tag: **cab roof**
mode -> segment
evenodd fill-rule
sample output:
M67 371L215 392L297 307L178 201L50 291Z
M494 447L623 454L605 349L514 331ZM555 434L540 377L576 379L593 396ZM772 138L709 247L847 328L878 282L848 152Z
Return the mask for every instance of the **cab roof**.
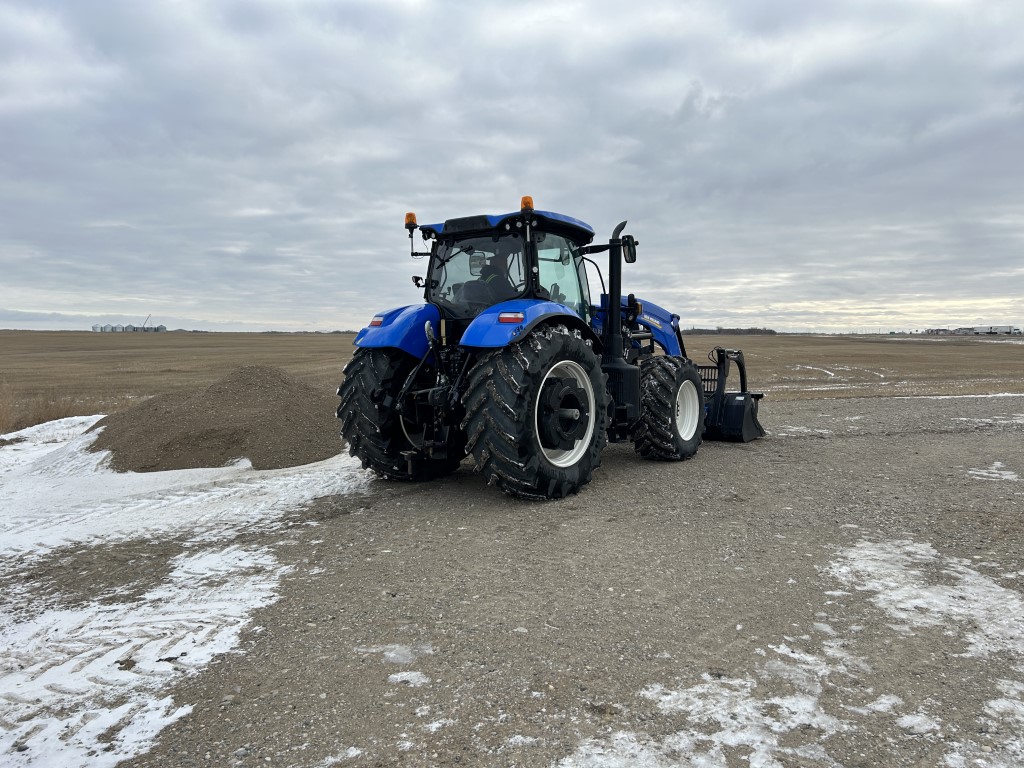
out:
M440 224L429 224L418 227L423 233L429 233L435 238L482 232L489 232L500 228L507 222L513 221L527 215L523 210L497 215L481 215L450 219ZM554 212L539 210L532 210L528 214L538 221L538 225L547 230L557 231L582 244L587 244L593 240L595 232L590 225L576 218Z

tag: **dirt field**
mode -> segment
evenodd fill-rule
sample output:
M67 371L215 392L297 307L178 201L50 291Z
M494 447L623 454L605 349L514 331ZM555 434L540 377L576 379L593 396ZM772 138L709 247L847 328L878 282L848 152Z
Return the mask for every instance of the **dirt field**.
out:
M352 350L352 334L226 334L215 333L107 334L84 332L46 332L0 331L0 434L51 418L118 411L146 397L206 386L242 365L260 364L277 366L311 385L333 393ZM768 392L772 401L825 397L875 397L902 394L963 394L993 392L1024 392L1021 339L988 341L975 339L872 336L844 337L816 336L695 336L688 339L688 353L699 363L714 345L743 349L750 369L752 387Z
M0 372L0 433L35 424L34 411L46 416L48 410L54 413L50 418L113 412L127 407L143 398L206 386L243 365L259 364L276 366L314 386L333 393L339 381L341 368L351 353L353 334L227 334L174 332L142 334L109 333L0 331L0 354L4 363Z
M377 481L339 465L359 483L281 512L246 501L244 525L213 513L242 486L219 479L196 492L131 497L132 532L100 543L66 545L83 510L53 510L58 545L43 554L1 556L0 588L13 607L19 661L0 668L0 765L31 766L46 733L31 718L68 722L53 738L93 744L89 764L112 765L125 732L153 731L154 710L93 701L81 717L4 694L3 671L44 687L55 669L101 681L131 674L167 677L151 698L176 715L147 752L127 759L126 766L560 766L992 766L1024 766L1024 345L1007 342L876 338L694 337L691 355L719 343L745 349L754 387L768 392L761 415L769 437L747 445L705 443L695 459L681 463L645 462L624 444L609 446L593 481L577 496L548 504L514 501L484 485L468 464L446 480L416 486ZM117 346L123 337L82 334L0 334L8 388L24 394L55 377L92 397L159 394L172 378L205 385L240 363L272 364L332 390L351 343L340 337L171 335L129 351ZM63 617L99 604L108 617L124 606L133 630L99 651L72 633L58 664L44 655L56 626L28 619L35 610ZM246 616L236 650L201 666L202 638L220 631L215 614L231 614L229 556L250 594L266 594ZM170 619L144 621L138 616L169 600L187 628L169 638ZM221 571L178 583L216 549ZM310 484L312 476L276 475L278 493ZM194 528L173 527L189 504L205 516ZM137 378L103 381L117 365ZM273 590L258 580L273 573Z

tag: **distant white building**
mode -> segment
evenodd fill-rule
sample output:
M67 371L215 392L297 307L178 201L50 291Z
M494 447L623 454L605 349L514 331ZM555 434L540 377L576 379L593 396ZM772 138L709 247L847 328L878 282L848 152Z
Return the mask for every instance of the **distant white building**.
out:
M952 333L956 335L1021 335L1021 329L1010 325L999 325L997 326L984 326L962 327L955 329Z
M977 326L973 328L974 335L1012 335L1021 331L1009 325L1000 325L998 326Z
M153 326L149 325L145 326L139 326L132 324L128 324L124 325L120 324L115 325L107 324L102 325L98 324L92 326L92 332L101 332L105 333L116 332L167 332L166 325L161 325Z

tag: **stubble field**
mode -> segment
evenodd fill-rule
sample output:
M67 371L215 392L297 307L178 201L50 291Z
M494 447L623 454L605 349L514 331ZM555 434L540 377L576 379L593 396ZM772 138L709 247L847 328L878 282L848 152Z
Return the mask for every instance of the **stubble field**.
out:
M690 338L688 351L698 360L714 345L743 348L769 436L748 445L706 443L693 460L680 463L643 462L625 443L609 446L593 481L576 496L550 503L517 502L486 486L467 461L452 477L418 486L371 479L349 457L259 473L241 466L136 475L111 473L86 447L88 419L41 427L0 450L0 764L69 766L442 765L665 768L669 766L1020 766L1024 761L1024 348L1019 340L760 336ZM332 393L351 348L351 336L2 334L4 384L13 403L56 385L84 415L178 389L205 387L241 364L273 365ZM332 413L321 428L337 431Z

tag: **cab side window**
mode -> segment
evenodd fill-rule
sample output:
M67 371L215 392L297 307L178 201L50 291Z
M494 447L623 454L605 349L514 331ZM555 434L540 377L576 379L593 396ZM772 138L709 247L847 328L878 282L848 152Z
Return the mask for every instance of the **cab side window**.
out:
M538 279L541 286L550 294L551 300L568 306L583 318L588 319L590 299L585 280L581 283L580 275L582 259L575 245L560 235L540 232L536 236L536 243L538 259Z

